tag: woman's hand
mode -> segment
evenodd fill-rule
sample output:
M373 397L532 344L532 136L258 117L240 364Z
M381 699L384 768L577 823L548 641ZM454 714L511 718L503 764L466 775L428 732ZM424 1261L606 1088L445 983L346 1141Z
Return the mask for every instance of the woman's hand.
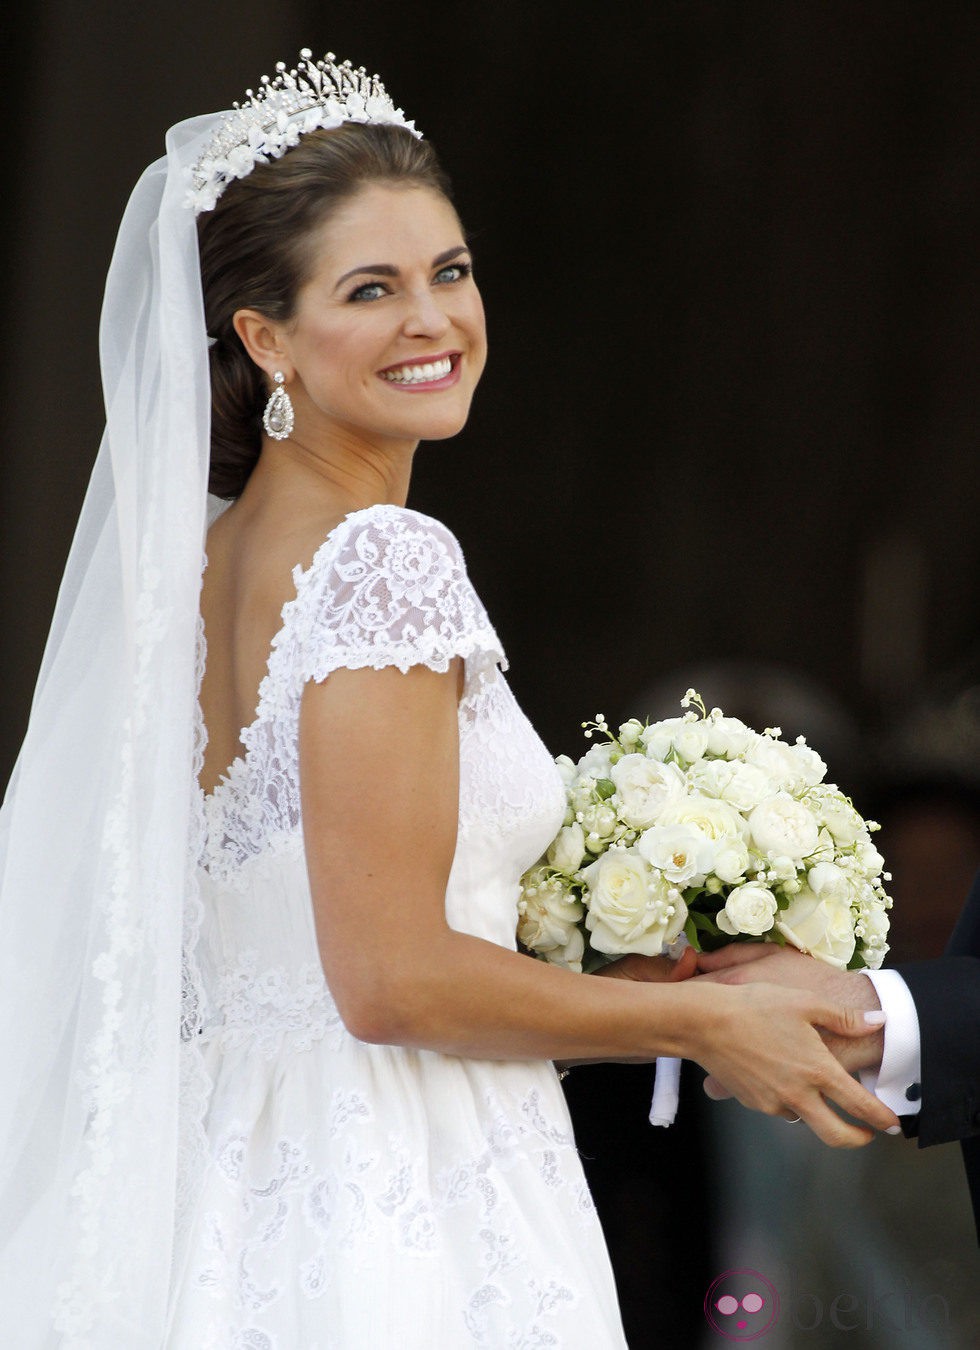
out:
M829 1051L823 1036L854 1044L879 1037L881 1012L842 1005L835 999L771 983L745 982L724 991L736 997L719 1023L706 1018L704 1043L695 1056L709 1074L705 1087L710 1097L735 1096L745 1105L768 1114L803 1120L825 1142L834 1146L857 1146L869 1142L873 1134L861 1125L844 1120L831 1108L833 1102L850 1116L881 1131L899 1128L896 1115L860 1086ZM716 977L699 976L686 987L693 989L718 982ZM769 961L748 962L741 969L767 968Z
M808 991L842 1007L871 1012L881 1010L874 983L859 971L844 971L792 948L770 943L734 943L716 952L699 954L697 961L699 975L712 981L735 985L759 982ZM824 1035L825 1042L849 1073L880 1067L884 1044L884 1031L879 1026L875 1032L859 1038ZM704 1086L708 1094L717 1098L728 1095L720 1085L709 1080Z

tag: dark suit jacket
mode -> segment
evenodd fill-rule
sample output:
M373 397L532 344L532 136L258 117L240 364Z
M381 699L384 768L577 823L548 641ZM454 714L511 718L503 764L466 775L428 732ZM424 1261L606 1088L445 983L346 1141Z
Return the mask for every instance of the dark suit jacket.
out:
M906 1133L917 1134L920 1147L960 1139L980 1238L980 877L978 873L943 958L897 966L915 1001L921 1038L922 1108L918 1115L905 1118Z

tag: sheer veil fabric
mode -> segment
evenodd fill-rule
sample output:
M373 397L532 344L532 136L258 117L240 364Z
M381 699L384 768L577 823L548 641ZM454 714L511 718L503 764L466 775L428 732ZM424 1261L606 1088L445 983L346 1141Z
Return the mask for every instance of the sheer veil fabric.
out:
M168 1295L180 1258L181 1196L191 1189L206 1086L195 1043L200 1018L193 952L198 903L194 880L200 825L195 777L204 739L197 710L199 601L207 504L210 389L194 212L185 205L186 167L195 160L223 114L184 121L167 133L166 154L139 179L123 218L107 281L100 336L107 425L68 562L35 694L28 731L0 816L0 997L4 1003L0 1064L0 1301L5 1339L25 1350L54 1346L106 1350L161 1346L166 1340Z

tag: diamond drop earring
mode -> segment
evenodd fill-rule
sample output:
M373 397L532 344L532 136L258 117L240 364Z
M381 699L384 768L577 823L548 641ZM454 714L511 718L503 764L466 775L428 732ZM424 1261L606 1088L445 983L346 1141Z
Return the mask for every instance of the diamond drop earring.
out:
M284 386L284 376L282 371L274 371L275 386L263 411L263 425L268 435L273 439L282 440L290 436L294 425L294 412L290 397Z

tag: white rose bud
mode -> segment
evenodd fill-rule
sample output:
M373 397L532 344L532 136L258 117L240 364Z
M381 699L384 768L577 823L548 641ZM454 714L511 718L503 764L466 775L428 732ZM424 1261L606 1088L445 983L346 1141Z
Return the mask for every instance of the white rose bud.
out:
M733 884L741 880L750 866L750 853L744 842L739 839L725 839L717 849L711 870L722 883Z
M682 931L687 915L687 908L680 896L664 879L653 873L644 860L631 850L615 849L606 852L584 870L583 875L588 887L586 922L593 948L608 955L620 955L632 952L657 956Z
M676 755L687 764L691 764L701 759L707 751L709 736L708 726L703 720L684 724L673 735L673 744Z
M850 904L852 887L847 876L837 865L827 862L819 862L808 871L807 882L809 887L820 899L829 899Z
M593 852L600 841L604 843L613 838L618 825L618 820L615 810L603 803L592 803L581 815L581 824L586 840L587 845Z
M623 748L631 748L639 742L644 728L642 723L637 719L633 718L624 723L619 727L618 738Z
M804 886L777 919L776 928L798 949L841 969L845 969L854 953L856 942L850 906L841 900L818 897L808 886Z
M769 889L757 883L748 883L732 890L727 897L725 905L717 914L716 921L721 931L731 936L741 935L760 936L772 928L777 909L776 897Z
M550 865L560 872L571 877L582 864L586 854L585 837L582 825L576 822L562 828L548 851L547 857Z

